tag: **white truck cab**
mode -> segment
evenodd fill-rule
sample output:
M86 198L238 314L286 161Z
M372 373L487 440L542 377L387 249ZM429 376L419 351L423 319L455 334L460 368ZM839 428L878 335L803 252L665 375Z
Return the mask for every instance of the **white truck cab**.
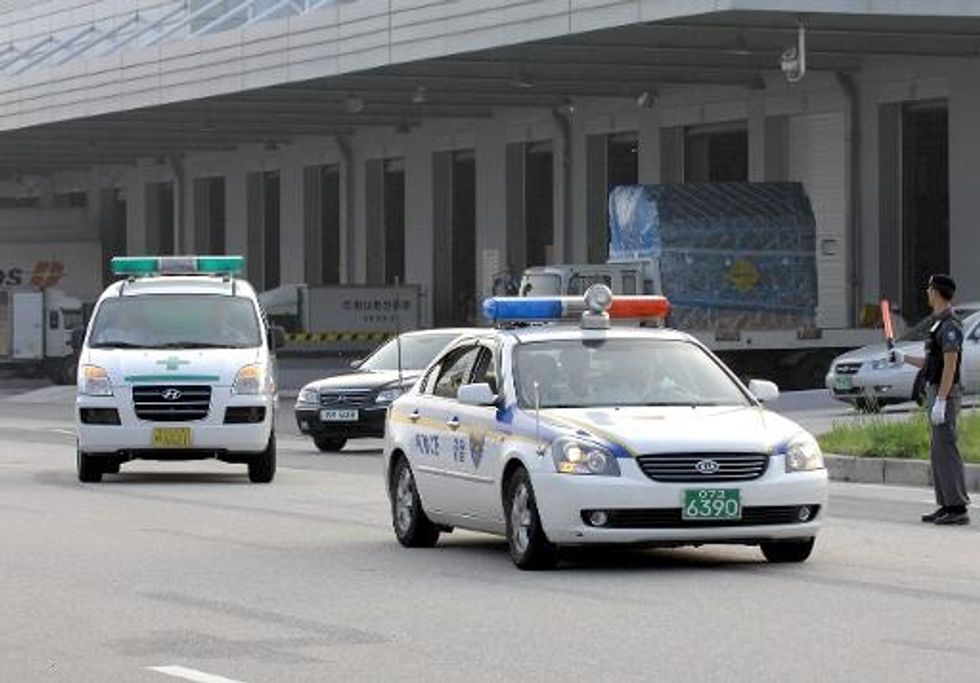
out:
M652 259L602 263L559 264L529 267L523 272L519 290L519 296L581 296L593 285L600 284L610 288L613 293L624 295L661 294L661 282L658 260Z
M251 482L270 483L276 472L274 417L277 400L274 351L281 342L282 330L268 327L253 287L235 276L245 265L242 257L121 257L112 259L113 272L126 278L109 286L97 301L89 327L80 342L76 408L78 478L84 482L99 482L105 473L117 473L122 463L135 459L180 460L216 458L226 462L247 464Z

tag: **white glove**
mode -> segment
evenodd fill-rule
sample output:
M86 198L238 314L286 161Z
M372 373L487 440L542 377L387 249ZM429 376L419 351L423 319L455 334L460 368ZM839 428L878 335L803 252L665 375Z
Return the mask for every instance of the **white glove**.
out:
M945 423L946 419L945 414L947 401L944 399L939 399L937 398L935 402L930 415L931 423L935 426L939 426Z
M893 348L890 353L890 358L891 362L900 365L904 364L906 361L906 354L901 350L897 348Z

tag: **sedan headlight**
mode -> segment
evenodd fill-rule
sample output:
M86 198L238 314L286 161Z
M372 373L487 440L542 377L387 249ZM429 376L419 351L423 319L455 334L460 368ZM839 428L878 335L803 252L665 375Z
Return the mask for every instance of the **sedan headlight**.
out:
M270 394L274 392L274 385L271 377L262 364L251 364L243 367L238 371L232 386L232 394L249 395Z
M886 357L887 358L877 359L870 362L870 369L874 371L886 370L894 367L898 364L892 363L890 359Z
M375 402L379 404L387 404L392 402L402 395L404 393L404 389L400 387L395 387L391 388L385 389L379 392L376 397Z
M79 382L78 389L81 394L91 396L113 396L112 386L107 372L104 368L93 365L83 365L79 374Z
M606 449L596 444L572 439L559 439L552 445L552 452L557 472L565 474L586 475L620 476L620 470L615 457Z
M793 439L788 445L785 452L786 469L787 473L819 470L824 468L824 462L822 452L815 438L808 434L801 434Z
M317 405L319 402L319 394L316 388L310 387L303 387L298 394L297 399L297 404Z

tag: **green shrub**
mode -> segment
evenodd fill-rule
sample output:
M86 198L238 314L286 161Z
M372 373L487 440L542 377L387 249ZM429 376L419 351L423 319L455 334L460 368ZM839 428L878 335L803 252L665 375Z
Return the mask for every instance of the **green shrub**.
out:
M889 420L879 417L867 419L859 423L838 424L830 431L819 437L821 448L828 453L873 457L910 458L929 459L929 425L925 413L919 413L914 417L904 420ZM970 411L961 414L958 425L958 446L965 460L980 463L980 414Z

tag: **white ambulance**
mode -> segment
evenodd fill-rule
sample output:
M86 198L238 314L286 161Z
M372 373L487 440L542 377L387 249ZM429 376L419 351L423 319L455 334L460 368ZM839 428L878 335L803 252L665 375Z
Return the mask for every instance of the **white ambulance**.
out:
M99 482L105 473L117 473L123 463L136 459L189 460L216 458L225 462L247 464L250 481L263 484L273 480L276 469L275 411L277 400L274 353L283 336L281 329L268 327L253 287L235 276L243 270L244 258L235 256L121 257L112 259L113 272L124 278L107 288L99 298L84 338L75 340L80 349L76 407L78 478L84 482Z

